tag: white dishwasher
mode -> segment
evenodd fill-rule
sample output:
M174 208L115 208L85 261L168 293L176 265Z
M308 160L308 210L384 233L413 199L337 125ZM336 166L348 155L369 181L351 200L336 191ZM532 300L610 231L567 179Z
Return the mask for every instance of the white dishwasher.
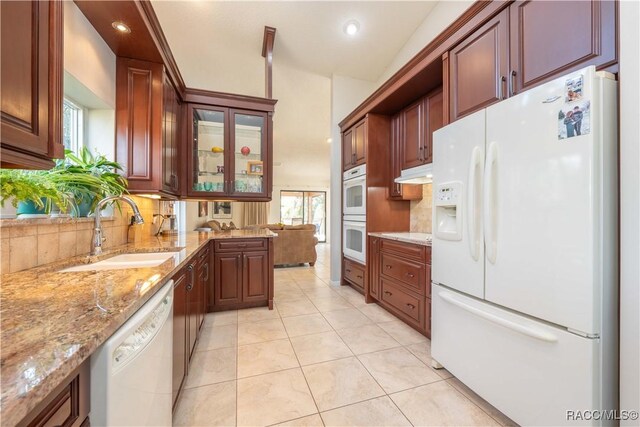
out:
M91 407L90 416L91 424L97 426L170 426L172 422L172 346L173 280L171 280L150 299L91 356Z

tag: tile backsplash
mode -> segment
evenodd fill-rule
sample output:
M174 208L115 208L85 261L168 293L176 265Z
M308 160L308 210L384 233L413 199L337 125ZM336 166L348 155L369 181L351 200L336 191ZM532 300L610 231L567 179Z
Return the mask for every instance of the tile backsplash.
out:
M432 184L424 184L423 189L423 198L420 200L410 202L410 231L415 232L432 233Z
M76 256L87 255L91 249L94 219L90 218L73 219L69 218L54 219L0 220L0 239L1 243L0 258L0 273L5 274L32 268ZM128 205L122 203L122 213L115 209L112 218L103 218L102 223L105 240L102 247L107 248L124 244L128 241L129 222L132 212ZM155 231L152 224L153 214L158 212L159 206L158 201L140 197L133 197L145 221L145 225L137 225L144 236L151 234Z

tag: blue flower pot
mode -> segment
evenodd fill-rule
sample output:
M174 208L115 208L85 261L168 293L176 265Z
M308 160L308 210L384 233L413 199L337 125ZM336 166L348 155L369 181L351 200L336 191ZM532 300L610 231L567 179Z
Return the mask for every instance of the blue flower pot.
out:
M93 202L94 198L89 198L88 196L84 196L77 202L76 209L72 211L72 216L79 217L86 217L90 214L91 206Z
M39 208L33 201L29 200L27 201L20 201L18 204L16 213L19 217L19 215L24 215L45 214L45 208ZM42 199L43 204L46 204L46 199Z

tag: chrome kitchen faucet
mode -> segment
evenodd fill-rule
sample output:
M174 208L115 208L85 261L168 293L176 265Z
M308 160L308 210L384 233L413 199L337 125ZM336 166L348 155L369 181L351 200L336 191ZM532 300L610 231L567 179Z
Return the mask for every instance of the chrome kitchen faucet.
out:
M135 202L131 198L124 196L111 196L103 199L98 202L95 209L94 235L91 255L98 255L102 254L103 231L101 224L101 217L100 212L105 205L110 202L120 200L129 204L133 211L133 223L138 224L143 224L144 220Z

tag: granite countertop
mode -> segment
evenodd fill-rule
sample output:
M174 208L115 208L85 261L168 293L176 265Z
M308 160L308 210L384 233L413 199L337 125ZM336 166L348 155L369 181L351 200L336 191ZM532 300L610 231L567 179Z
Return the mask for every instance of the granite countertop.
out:
M3 425L15 425L36 406L76 368L83 362L150 298L211 239L258 238L278 237L273 231L262 230L238 230L222 232L190 232L169 236L153 237L138 243L131 243L107 250L99 257L82 256L35 268L0 276L1 331L0 374L2 379L0 403ZM97 261L122 253L161 251L178 253L157 267L60 273L61 268Z
M432 235L428 233L408 232L371 232L367 235L387 239L399 241L426 246L432 246Z

